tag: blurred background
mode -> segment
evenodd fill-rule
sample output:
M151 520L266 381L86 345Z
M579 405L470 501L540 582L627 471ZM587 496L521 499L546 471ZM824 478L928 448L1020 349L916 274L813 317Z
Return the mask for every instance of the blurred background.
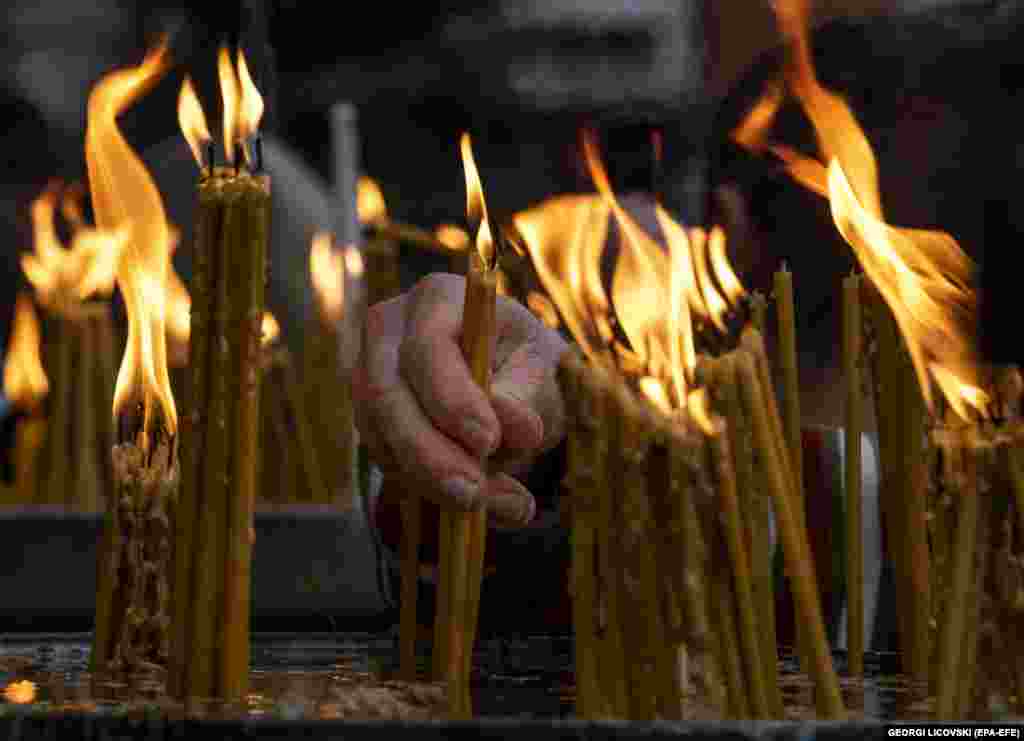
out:
M833 302L839 279L853 264L831 225L826 204L728 144L728 132L773 75L780 55L768 1L582 0L362 4L349 20L332 6L288 0L233 0L217 3L13 0L0 13L0 157L0 228L3 232L0 334L5 339L19 273L16 256L31 245L26 207L50 178L82 179L85 103L92 84L113 67L136 62L160 34L169 34L178 68L124 120L126 132L153 170L170 213L188 245L195 169L177 129L175 98L185 71L196 77L207 111L217 111L213 59L220 39L241 41L268 105L265 123L276 199L270 301L291 343L310 304L306 260L312 231L332 225L330 105L348 100L357 106L361 169L380 182L392 216L428 227L463 220L462 174L455 144L459 131L471 129L492 208L503 212L524 207L554 193L588 188L577 146L579 128L588 123L603 127L612 175L622 189L657 190L670 208L691 223L708 219L708 193L718 184L732 184L749 211L750 233L732 240L733 262L750 288L767 288L771 272L785 259L794 267L806 379L835 364ZM817 66L824 83L849 97L878 152L886 210L893 224L947 229L979 258L986 230L1015 220L1013 174L1021 159L1019 138L1010 131L1018 111L1020 2L956 0L823 0L815 5ZM404 282L443 265L412 253L403 256ZM809 141L799 116L780 120L786 141ZM664 144L661 165L655 168L651 132ZM187 248L174 259L187 276Z

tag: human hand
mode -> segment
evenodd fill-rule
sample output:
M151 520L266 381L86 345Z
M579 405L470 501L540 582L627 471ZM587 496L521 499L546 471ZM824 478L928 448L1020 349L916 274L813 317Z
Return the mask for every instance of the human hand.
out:
M444 507L470 510L486 506L497 524L508 526L526 525L536 512L533 496L513 475L524 472L537 456L555 446L565 431L564 407L554 373L566 343L515 300L497 297L495 363L490 397L474 382L459 345L465 280L457 275L433 274L423 279L409 292L368 309L362 353L353 377L357 424L374 460L385 472L402 480L408 488ZM481 463L488 455L490 476L486 475Z

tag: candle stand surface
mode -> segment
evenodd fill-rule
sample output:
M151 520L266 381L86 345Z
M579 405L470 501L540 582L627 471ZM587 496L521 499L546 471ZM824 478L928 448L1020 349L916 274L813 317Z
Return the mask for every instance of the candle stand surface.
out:
M867 654L864 680L844 684L843 690L853 715L849 721L830 723L815 722L811 683L796 673L796 659L786 655L781 663L782 687L789 713L786 721L744 722L697 719L678 722L579 721L572 717L574 700L572 640L569 636L491 636L478 641L472 687L476 718L471 721L446 721L446 700L441 684L410 684L394 679L398 672L397 629L376 633L254 633L248 705L209 707L185 718L180 706L159 699L150 685L131 689L123 682L109 684L88 674L89 634L7 635L0 637L0 685L32 681L35 695L31 703L17 706L0 696L0 738L35 738L58 730L61 737L166 739L187 737L194 732L215 733L217 738L362 738L374 733L396 738L603 739L607 738L828 739L885 737L882 721L922 719L925 713L912 682L884 673L899 666L899 657L889 654ZM418 655L423 670L429 665L429 652L424 642ZM844 656L836 655L837 666L844 667Z

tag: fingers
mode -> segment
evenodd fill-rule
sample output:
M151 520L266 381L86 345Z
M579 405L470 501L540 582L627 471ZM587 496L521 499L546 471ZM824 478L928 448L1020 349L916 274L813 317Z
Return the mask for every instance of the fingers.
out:
M536 512L536 501L524 485L515 479L503 473L499 473L489 480L485 497L485 504L493 524L501 528L517 528L525 526L531 522Z
M398 385L379 397L367 409L365 424L368 442L374 451L375 458L386 471L393 471L405 482L415 487L417 493L442 506L471 510L482 507L482 492L485 482L479 462L468 454L463 447L437 430L426 416L409 388L403 385Z
M532 335L522 344L512 351L496 371L492 387L492 402L502 426L502 449L514 452L530 452L536 455L551 449L564 436L565 424L564 405L555 375L558 361L567 346L556 333L537 323Z
M501 431L498 420L484 392L473 380L458 341L461 319L463 284L456 276L437 274L422 280L413 293L408 313L407 333L401 345L399 362L402 374L414 391L433 424L478 457L486 457L497 447Z
M407 297L403 296L374 306L367 312L366 329L367 338L353 381L353 395L356 402L357 424L378 463L384 468L394 470L405 480L422 486L422 494L439 504L467 509L478 508L484 475L477 459L435 427L425 414L418 399L399 373L400 338L405 334L407 325Z

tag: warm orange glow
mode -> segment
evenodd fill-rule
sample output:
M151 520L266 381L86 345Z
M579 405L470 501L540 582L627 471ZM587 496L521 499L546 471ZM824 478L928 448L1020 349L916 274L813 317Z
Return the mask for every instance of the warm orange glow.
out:
M929 374L957 414L967 419L972 408L984 415L989 397L979 387L977 361L969 332L957 320L957 314L969 316L974 313L974 297L968 281L974 267L950 235L941 232L892 228L868 212L857 199L843 169L837 160L832 160L828 170L831 207L836 226L844 238L854 249L863 268L892 310L905 339L926 400L932 402Z
M770 84L731 135L736 142L749 150L759 152L763 150L768 131L784 98L784 90L782 85L777 81Z
M718 427L710 409L710 403L706 389L702 387L696 390L689 395L687 399L687 409L691 417L705 434L710 436L718 433Z
M711 229L707 247L712 272L716 279L729 304L735 307L746 293L739 279L734 272L728 259L726 245L726 236L723 228L717 225Z
M660 380L649 376L639 379L638 386L641 392L653 405L666 414L671 414L673 411L672 403L664 386Z
M609 208L600 198L590 195L566 195L552 198L533 208L515 215L514 222L529 252L539 280L574 338L587 357L594 362L601 362L605 343L611 336L610 324L611 304L601 282L600 263L609 224Z
M932 382L936 384L956 413L966 419L974 412L987 417L988 395L979 387L980 367L971 329L976 310L976 298L972 284L974 265L952 236L943 232L897 228L886 224L879 191L877 165L873 150L853 111L841 97L822 88L815 74L808 39L808 0L779 0L775 5L779 25L790 44L784 75L787 89L804 109L816 133L820 161L780 145L771 149L785 162L791 175L804 186L829 198L833 218L841 235L853 249L866 274L892 310L909 351L926 401L933 406Z
M362 277L365 270L365 266L363 258L359 248L354 245L349 245L344 251L344 255L345 267L348 275L357 279Z
M708 235L702 228L692 228L690 232L690 239L698 283L703 301L712 322L723 333L727 331L724 319L728 307L725 301L717 289L713 282L709 257Z
M530 292L527 296L527 306L547 327L554 329L559 329L560 323L557 312L554 306L546 296L536 292Z
M74 232L87 226L84 215L83 201L87 192L85 186L80 180L67 186L64 190L61 201L61 213L64 219Z
M235 136L237 129L239 101L240 96L238 79L230 59L228 48L222 45L218 54L218 74L222 98L223 110L222 128L223 142L226 158L229 163L234 163L237 143Z
M435 231L435 236L439 242L452 251L463 251L470 245L470 238L466 231L457 226L449 224L445 224L438 227Z
M31 703L35 700L37 693L37 685L33 682L29 680L13 681L5 686L3 692L4 699L8 702L15 704L27 704Z
M197 165L201 168L212 163L204 163L203 148L212 140L204 113L190 78L186 76L182 85L178 101L178 119L181 130L192 152Z
M3 388L5 396L16 406L24 410L31 410L37 407L48 392L49 383L41 362L40 351L41 332L39 322L30 297L24 293L19 293L16 300L11 333L6 352L3 373Z
M256 134L264 112L264 102L251 77L244 53L240 48L237 53L237 77L239 85L239 105L237 129L237 136L243 140Z
M685 230L673 220L659 207L657 217L668 244L670 261L668 334L671 381L675 397L680 402L686 398L689 376L696 364L696 353L692 329L691 304L695 304L701 316L705 311L699 300L693 268L690 244Z
M360 176L357 183L357 212L359 221L364 224L373 224L387 219L387 212L386 203L379 185L372 178L365 176Z
M342 319L344 308L345 259L341 251L334 248L331 234L320 232L313 237L310 253L310 273L319 308L325 319L333 323Z
M264 312L261 325L261 347L267 347L277 342L280 336L280 325L274 316L269 312Z
M102 78L90 94L87 113L86 154L93 205L98 229L109 231L126 230L127 241L117 266L117 283L123 295L129 324L128 337L115 388L113 409L115 414L132 401L141 402L145 413L141 445L148 450L154 425L159 419L169 435L177 432L177 415L168 374L165 330L167 279L174 233L167 221L160 195L151 177L118 128L117 117L156 83L168 66L166 46L161 45L138 66L115 71Z
M704 229L686 229L659 206L654 207L659 233L647 232L613 193L593 139L585 136L583 150L598 194L554 197L512 218L550 302L535 294L527 296L528 306L553 327L560 318L590 361L607 367L613 353L617 368L658 410L669 411L687 408L697 362L692 320L716 318L723 332L725 312L745 294L726 257L724 230L715 226L710 239ZM605 290L601 271L613 218L619 240L609 292ZM626 347L612 329L615 323L629 342Z
M125 229L104 230L90 227L84 224L74 190L65 193L62 208L72 229L72 242L70 248L64 248L57 234L55 220L56 205L59 194L59 184L53 183L33 202L31 210L34 238L34 252L22 255L21 266L29 282L34 288L41 303L58 311L96 295L109 295L113 291L117 262L129 234Z
M462 157L466 185L467 201L467 215L471 224L479 224L476 239L476 248L484 264L493 269L496 255L495 245L487 212L482 185L478 170L473 157L471 140L468 133L464 133L460 139L460 149Z
M236 60L236 65L232 65L228 47L222 46L218 54L218 74L223 104L223 119L222 123L226 158L229 163L234 164L236 153L242 143L256 132L263 114L264 106L263 101L250 76L243 52L239 49ZM249 154L247 149L245 155L249 164Z
M187 346L190 336L190 324L191 298L185 285L172 266L168 268L167 283L166 310L166 332L169 340L180 347Z

